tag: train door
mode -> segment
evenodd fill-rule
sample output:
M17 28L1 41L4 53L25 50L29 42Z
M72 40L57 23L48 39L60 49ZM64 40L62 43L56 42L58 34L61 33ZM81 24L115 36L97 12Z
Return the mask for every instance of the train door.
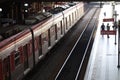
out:
M77 12L75 10L75 21L77 18Z
M57 40L59 40L61 36L61 23L60 22L61 22L61 21L56 24L57 30L56 29L57 33L56 31L57 35Z
M72 13L72 23L74 23L74 13Z
M58 24L55 24L55 39L56 41L58 37L57 32L58 34L57 25Z
M68 28L67 17L65 19L66 26L66 30L68 30Z
M51 39L50 32L50 28L48 31L48 45L50 48L51 44L51 40L50 37Z
M56 36L55 29L55 25L53 25L50 29L50 37L51 45L52 47L55 43L55 41L57 37Z
M49 47L50 47L51 43L50 42L50 29L46 31L41 34L41 41L42 47L41 45L42 49L42 53L43 55L47 52Z
M61 33L62 36L63 34L63 28L62 21L60 21Z
M63 23L64 35L66 32L66 22L64 17Z
M11 80L10 65L10 57L9 56L3 60L3 80Z
M29 65L28 60L28 53L27 49L28 51L27 45L27 43L24 47L23 45L23 49L24 59L24 70L28 69Z
M69 15L69 26L71 26L71 15Z
M39 56L43 55L42 54L42 46L41 35L39 37L39 41L38 39L39 43L38 41L39 47Z

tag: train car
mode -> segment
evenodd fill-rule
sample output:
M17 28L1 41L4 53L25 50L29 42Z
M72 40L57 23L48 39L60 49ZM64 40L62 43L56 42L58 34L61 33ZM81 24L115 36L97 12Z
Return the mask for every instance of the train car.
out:
M43 59L50 49L66 34L69 30L84 14L84 3L76 3L78 4L74 5L63 11L53 15L53 16L41 22L31 26L26 26L29 28L22 31L17 34L10 37L0 42L0 80L22 80L23 77L42 59Z

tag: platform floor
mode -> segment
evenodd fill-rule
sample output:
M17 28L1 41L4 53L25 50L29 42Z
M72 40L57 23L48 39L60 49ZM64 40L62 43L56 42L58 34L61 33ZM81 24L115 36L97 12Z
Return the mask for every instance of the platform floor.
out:
M104 5L102 9L101 8L101 12L99 18L99 22L96 35L95 39L91 53L90 58L87 69L86 74L84 80L120 80L120 69L117 68L118 64L118 37L116 41L117 44L115 46L115 35L110 35L110 38L106 38L108 37L105 35L104 36L100 35L100 27L103 22L102 23L103 18L111 18L112 16L112 9L113 9L111 5ZM120 14L119 10L120 12L120 4L119 6L115 6L117 7L115 8L118 14L119 12ZM111 27L113 23L111 22L109 22L109 23ZM104 12L106 12L106 16L104 16ZM108 22L104 22L105 24L106 26ZM119 17L118 15L118 19L120 19ZM111 28L112 30L112 27Z

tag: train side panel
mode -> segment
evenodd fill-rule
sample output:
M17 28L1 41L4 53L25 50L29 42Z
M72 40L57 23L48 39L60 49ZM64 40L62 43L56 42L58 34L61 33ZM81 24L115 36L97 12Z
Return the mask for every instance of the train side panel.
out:
M46 54L49 50L49 48L48 50L50 43L49 34L49 30L52 25L53 21L52 23L53 19L52 18L46 21L42 24L38 24L36 28L34 29L33 29L35 40L34 42L35 46L35 61L37 64L39 60L40 61L43 57L44 58Z
M40 23L36 25L35 24L35 28L32 28L34 36L34 46L35 53L33 53L33 47L32 36L30 30L26 30L28 31L25 35L21 36L18 38L14 38L14 41L9 44L8 44L4 47L0 49L0 58L1 56L0 63L0 75L1 73L0 79L3 80L7 79L16 80L21 80L24 76L25 75L33 68L34 60L33 56L35 55L35 64L36 64L43 58L44 58L48 51L62 38L65 34L81 17L84 13L83 9L81 5L82 4L76 4L78 5L74 6L67 10L62 12L59 14L55 15L50 19L48 19L48 21Z
M57 40L58 42L61 37L63 31L62 30L62 20L60 21L56 24L56 31L55 31L57 38Z
M0 80L3 80L3 66L1 58L0 61Z
M81 3L77 4L78 5L71 7L73 8L68 9L62 13L64 13L64 18L65 32L66 32L80 19L83 15L84 14L83 9L83 3Z

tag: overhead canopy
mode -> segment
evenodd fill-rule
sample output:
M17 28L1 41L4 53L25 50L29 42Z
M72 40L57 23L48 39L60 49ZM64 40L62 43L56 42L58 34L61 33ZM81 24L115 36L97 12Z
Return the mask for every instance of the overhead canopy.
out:
M89 2L98 1L96 2L101 1L101 2L104 1L114 1L112 0L0 0L0 8L2 6L7 7L7 5L11 5L12 3L17 2L19 5L19 3L28 2L37 2L35 1L42 2L64 2L62 1L67 2L78 1ZM120 0L113 0L119 2L120 2Z
M63 3L63 0L5 0L0 0L0 3L4 3L12 1L15 2L13 1L18 2L32 2L36 1L43 2L58 2L62 1ZM64 0L65 1L82 1L86 2L97 1L114 1L112 0ZM120 1L120 0L113 0L116 1Z

